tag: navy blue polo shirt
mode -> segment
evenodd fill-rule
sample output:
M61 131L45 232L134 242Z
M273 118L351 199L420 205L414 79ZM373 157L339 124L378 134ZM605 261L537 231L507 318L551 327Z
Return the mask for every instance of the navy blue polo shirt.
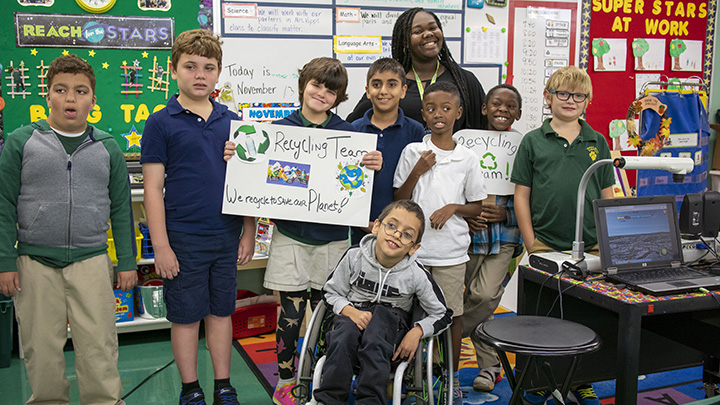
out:
M170 98L165 108L150 115L146 123L141 142L141 163L162 163L165 167L165 210L167 230L204 235L240 232L242 228L242 216L222 215L226 163L223 159L224 144L229 139L230 121L239 119L237 115L225 106L213 101L213 110L207 121L181 106L175 95Z
M377 143L377 150L382 153L383 161L383 166L381 170L375 172L371 206L370 219L372 221L378 218L384 207L394 200L393 178L402 150L410 143L421 142L425 134L424 128L416 121L405 116L403 110L398 108L398 117L395 123L382 130L371 123L373 109L368 110L361 119L356 120L352 124L358 132L373 133L378 134Z

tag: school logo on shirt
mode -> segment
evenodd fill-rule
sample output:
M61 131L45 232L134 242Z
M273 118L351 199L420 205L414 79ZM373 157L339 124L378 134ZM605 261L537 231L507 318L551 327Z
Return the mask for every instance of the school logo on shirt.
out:
M597 148L593 146L590 146L586 148L589 156L593 162L597 159L598 155L599 152Z

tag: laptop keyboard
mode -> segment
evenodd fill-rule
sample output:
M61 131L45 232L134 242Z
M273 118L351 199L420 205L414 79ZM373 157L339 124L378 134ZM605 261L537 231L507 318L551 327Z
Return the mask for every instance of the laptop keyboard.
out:
M636 285L646 283L698 278L708 276L705 273L688 267L680 267L678 268L648 269L640 271L623 273L614 275L613 278L619 281Z

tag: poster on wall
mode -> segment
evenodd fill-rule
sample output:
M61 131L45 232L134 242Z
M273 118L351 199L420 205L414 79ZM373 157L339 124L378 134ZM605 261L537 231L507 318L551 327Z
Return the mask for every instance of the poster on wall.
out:
M594 67L596 71L626 71L627 38L595 38L592 42L592 53L594 57Z
M556 3L517 1L510 4L509 22L509 67L508 82L516 87L523 96L523 117L514 123L513 129L525 133L540 126L549 113L543 109L544 103L543 92L546 81L557 69L574 64L576 31L575 22L577 10L575 4L567 3Z
M229 140L236 144L236 154L227 164L226 183L224 195L223 213L228 214L354 226L368 226L374 174L360 163L365 154L376 149L377 135L324 129L275 125L248 121L232 121Z
M634 68L636 71L651 70L665 70L665 52L666 48L664 39L646 38L636 38L632 41L631 45L634 62Z
M497 131L464 129L455 133L453 137L457 143L470 149L478 155L487 193L495 195L509 195L514 193L514 184L509 181L518 148L523 137L521 133L513 131Z

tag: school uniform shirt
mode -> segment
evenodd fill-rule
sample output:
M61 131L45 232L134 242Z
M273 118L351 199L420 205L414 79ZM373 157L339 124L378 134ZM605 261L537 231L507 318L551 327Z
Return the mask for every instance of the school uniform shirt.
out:
M449 204L464 204L485 199L487 196L479 161L476 154L466 147L458 144L452 151L444 151L436 147L431 141L431 135L426 135L421 143L410 143L403 151L394 178L394 187L398 188L402 186L422 154L431 149L436 155L436 164L420 177L412 193L412 200L418 203L424 211L426 228L418 254L421 262L429 266L449 266L465 263L470 259L467 252L470 242L469 228L464 218L457 214L450 217L441 229L431 229L429 217L437 210Z
M550 124L552 118L547 118L541 127L529 132L523 137L516 156L510 182L531 188L530 205L532 224L536 238L556 250L571 250L575 233L577 204L577 192L580 181L588 167L598 160L611 158L610 152L605 136L595 131L585 120L579 120L581 127L580 133L571 144L553 130ZM592 201L601 198L601 190L614 185L614 176L611 165L600 166L591 177L586 189L583 239L585 247L589 249L597 243L596 229Z
M162 163L165 167L166 176L164 181L165 193L164 201L167 230L202 235L213 235L227 232L239 234L242 228L242 216L222 214L226 166L223 156L224 146L229 137L231 120L237 120L238 116L227 107L212 100L213 109L207 121L191 111L182 107L174 94L170 99L165 108L150 115L146 123L141 143L141 163Z
M369 109L362 118L352 123L353 127L359 132L378 134L377 143L377 150L382 153L383 163L381 170L375 172L370 215L370 221L376 220L384 208L394 200L393 192L393 179L398 162L403 149L410 143L421 142L425 134L424 127L411 118L406 117L402 109L398 109L398 116L395 123L383 129L378 128L371 121L374 109Z
M470 107L463 105L463 113L460 119L456 120L454 125L453 132L456 132L462 129L487 129L487 117L481 113L482 104L485 99L485 91L475 75L471 72L461 68L460 73L464 79L468 93L468 98L473 101ZM407 117L416 121L424 126L425 124L421 111L422 109L422 102L416 80L411 79L407 79L407 87L406 96L400 100L400 106ZM353 122L361 118L367 110L372 109L372 104L365 93L363 95L353 111L347 116L347 122ZM436 82L450 82L456 85L459 85L447 68L441 75L437 77ZM425 87L430 85L431 80L422 81ZM465 118L469 113L469 124L465 125Z

